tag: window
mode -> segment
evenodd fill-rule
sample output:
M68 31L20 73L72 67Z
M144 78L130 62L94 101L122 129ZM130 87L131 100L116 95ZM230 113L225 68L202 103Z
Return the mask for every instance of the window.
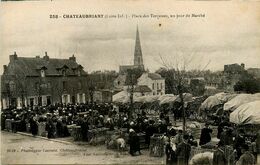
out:
M39 88L39 83L37 81L35 84L35 90L38 90Z
M45 77L45 71L43 70L41 70L41 77Z
M80 82L78 82L78 89L82 89L82 83Z
M65 81L63 81L62 84L63 91L65 91L67 87L67 82Z
M9 84L10 91L15 91L16 90L16 86L14 82L12 80Z
M154 82L152 85L152 89L154 90Z
M83 94L79 94L79 98L78 102L81 103L83 103Z
M66 72L63 68L62 73L63 74L61 75L66 76Z
M51 103L51 96L47 96L47 105L50 105Z
M62 96L62 103L68 104L69 102L69 95L65 94L63 95Z
M42 97L38 97L38 105L41 106L42 106Z
M159 84L157 82L157 89L159 89Z
M161 89L163 89L162 84L161 82L160 87L161 85Z
M49 81L47 84L47 88L51 89L49 88L51 88L51 83Z

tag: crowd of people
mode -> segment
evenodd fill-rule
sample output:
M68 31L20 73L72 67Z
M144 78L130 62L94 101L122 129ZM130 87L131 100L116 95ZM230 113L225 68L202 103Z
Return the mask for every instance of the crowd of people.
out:
M259 132L258 136L252 137L246 136L245 132L241 129L237 129L224 117L218 126L218 132L217 137L219 140L217 146L211 144L212 140L211 135L213 131L208 123L201 130L199 141L195 139L191 131L184 131L175 129L170 121L168 113L161 111L161 112L158 118L152 118L147 115L145 111L140 111L140 113L132 113L129 105L122 105L116 106L111 103L93 104L88 103L76 105L68 104L69 105L60 104L52 105L45 107L26 108L7 110L1 113L1 126L2 130L5 129L5 120L19 121L19 125L12 125L12 131L30 131L34 137L38 134L39 124L44 123L46 124L45 129L48 138L64 137L71 136L67 126L74 124L81 127L81 135L83 141L89 141L88 130L99 128L107 128L111 131L121 129L125 129L128 134L129 153L133 156L142 154L141 151L139 135L141 133L145 135L145 143L149 147L151 138L153 135L158 134L165 138L164 142L165 148L166 160L166 164L187 165L192 156L191 154L192 148L212 148L213 153L213 165L228 165L232 159L238 165L252 165L256 163L257 155L257 138L259 139ZM232 148L228 154L228 147Z

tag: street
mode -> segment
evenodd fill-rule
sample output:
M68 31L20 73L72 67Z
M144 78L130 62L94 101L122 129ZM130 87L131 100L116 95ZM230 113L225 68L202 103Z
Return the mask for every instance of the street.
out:
M106 149L105 145L99 146L82 145L70 144L66 144L48 140L41 139L3 131L1 131L1 160L2 164L66 164L128 164L126 163L135 164L164 164L164 158L150 157L148 150L143 150L141 156L137 156L133 157L129 155L127 151L120 154L114 151Z

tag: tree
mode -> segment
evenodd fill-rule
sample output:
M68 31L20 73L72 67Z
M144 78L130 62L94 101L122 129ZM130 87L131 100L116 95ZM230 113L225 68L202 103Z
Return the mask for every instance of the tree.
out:
M134 85L138 84L137 83L137 79L142 75L143 72L144 71L138 68L134 68L136 69L128 69L127 71L126 82L126 86L127 84L130 88L129 87L130 97L130 110L128 115L131 119L132 116L133 106L133 101Z
M234 91L237 91L249 93L255 93L260 92L260 79L256 79L251 75L246 72L244 73L243 73L240 77L239 81L234 85Z
M187 69L190 69L192 62L194 59L195 52L194 51L184 50L186 51L180 50L182 51L176 51L175 57L171 56L174 60L172 63L172 61L168 59L166 60L161 56L160 55L161 63L165 70L169 72L169 74L167 75L170 80L168 81L172 84L169 85L173 87L172 88L176 90L177 94L179 95L180 101L180 107L182 112L183 122L183 130L185 133L186 127L186 114L184 104L184 98L183 94L185 91L185 87L187 83ZM202 70L203 70L207 67L210 62L211 61L209 61ZM200 68L196 71L199 73L200 72Z

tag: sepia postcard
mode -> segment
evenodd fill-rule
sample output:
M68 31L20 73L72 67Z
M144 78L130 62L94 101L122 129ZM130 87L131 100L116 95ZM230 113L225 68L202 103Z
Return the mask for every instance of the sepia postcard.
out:
M260 164L260 16L260 1L223 1L121 0L42 0L4 1L0 3L0 28L1 122L1 164L156 164L179 165L210 165L214 164L241 165L245 162L249 164Z

